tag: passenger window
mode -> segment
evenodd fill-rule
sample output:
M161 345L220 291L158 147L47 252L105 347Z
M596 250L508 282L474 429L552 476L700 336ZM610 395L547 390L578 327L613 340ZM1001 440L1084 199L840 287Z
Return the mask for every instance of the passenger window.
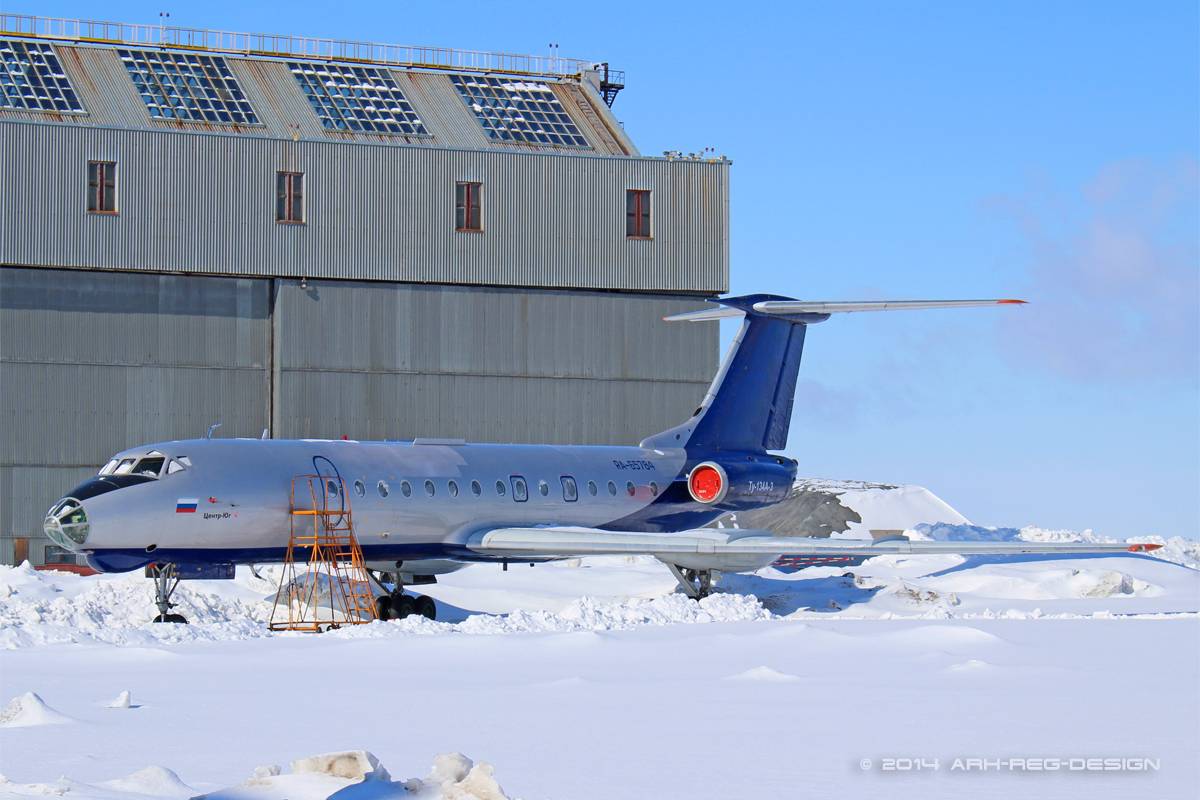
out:
M626 488L628 495L632 497L635 496L636 490L634 484L631 482L627 482Z
M612 496L616 496L617 492L616 486L614 482L610 480L607 484L608 493Z
M451 497L457 497L459 493L459 487L455 481L452 480L448 482L448 490Z
M412 490L410 482L406 480L403 480L400 485L402 494L406 498L411 496Z
M354 485L355 494L360 498L365 496L365 483L361 480L355 480Z
M597 485L594 480L589 480L587 483L587 487L588 491L591 496L596 496L598 491Z
M476 480L472 480L470 485L472 493L475 497L481 496L482 489L480 483Z
M510 476L510 480L513 496L514 502L525 502L528 498L528 490L526 480L521 476Z
M649 485L652 496L656 497L658 494L658 487L657 483L652 481Z
M435 487L433 481L428 479L424 481L424 486L425 492L429 497L433 497L435 494Z
M578 492L576 483L574 478L570 476L561 476L561 482L564 502L575 502L578 497Z
M390 488L388 484L383 480L379 480L377 484L377 491L381 498L387 498L390 492Z
M327 492L330 497L337 497L339 494L338 484L334 480L330 479L331 480L327 480Z
M498 479L495 484L496 494L503 497L506 493L506 487L504 482Z
M549 490L548 483L544 480L539 480L538 484L538 488L539 492L543 497L548 496Z

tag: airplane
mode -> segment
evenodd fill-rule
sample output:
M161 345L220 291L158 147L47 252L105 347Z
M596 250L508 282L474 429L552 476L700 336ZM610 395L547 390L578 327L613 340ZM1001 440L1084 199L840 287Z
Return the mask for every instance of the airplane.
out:
M715 573L754 571L767 566L856 565L873 556L891 554L1025 555L1149 552L1159 544L911 541L902 537L872 539L818 538L760 530L701 527L731 512L768 506L786 498L797 474L798 461L773 452L786 446L800 361L808 327L844 313L1018 305L1022 300L812 302L765 293L712 299L716 307L665 317L666 321L698 322L740 316L743 323L701 404L688 419L633 446L478 444L442 439L395 441L219 439L206 438L155 443L124 450L50 508L43 527L52 542L82 555L99 572L122 572L148 567L156 581L157 622L186 622L169 601L181 574L233 576L234 565L283 562L289 541L290 490L294 476L313 473L333 491L353 492L355 531L369 572L384 592L376 600L380 619L437 614L430 598L405 595L405 585L422 585L473 562L534 563L592 555L650 555L664 563L690 598L700 599L712 592Z

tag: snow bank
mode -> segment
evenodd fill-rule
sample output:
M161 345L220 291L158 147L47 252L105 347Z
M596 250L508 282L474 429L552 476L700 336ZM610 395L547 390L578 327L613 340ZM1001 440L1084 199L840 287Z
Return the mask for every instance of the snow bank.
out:
M171 770L158 766L147 767L125 777L88 785L64 777L54 784L20 784L0 778L0 794L12 796L63 796L70 800L144 800L148 797L208 800L325 800L332 796L378 800L389 798L408 798L412 800L511 800L495 779L493 766L476 762L458 752L436 756L428 777L394 782L389 773L372 753L360 750L321 754L292 761L292 772L285 774L277 767L260 767L245 783L200 795Z
M182 584L176 594L179 610L191 621L188 625L150 623L153 612L151 583L139 574L82 576L66 573L37 572L26 566L0 568L0 594L7 587L8 597L0 606L0 648L11 649L67 643L102 643L120 646L146 646L201 641L226 641L270 637L266 625L275 591L272 582L239 575L237 581L193 581ZM455 633L481 635L494 634L619 630L638 626L750 621L773 617L754 597L719 593L696 603L678 593L650 599L640 598L604 601L582 596L557 611L518 609L503 615L473 614L458 623L434 622L417 615L401 621L347 627L324 635L346 638Z
M938 523L953 525L969 525L969 520L928 489L914 485L886 486L871 484L859 484L842 482L842 489L834 490L842 504L856 512L861 518L861 523L850 523L847 535L866 538L870 530L909 530L921 524Z
M175 594L176 612L184 614L194 625L151 624L154 613L152 582L138 573L115 575L80 576L66 572L36 571L27 562L17 567L0 566L0 629L0 649L11 649L47 644L100 642L124 646L178 643L182 641L242 639L268 635L265 625L271 607L261 597L273 587L267 582L239 575L239 581L209 581L183 582Z
M333 637L372 638L412 634L457 633L479 635L523 633L558 633L592 631L624 630L640 626L657 626L722 622L740 622L772 619L775 615L763 607L757 598L748 595L717 593L697 602L678 593L651 599L636 598L615 602L601 602L587 596L574 601L558 612L519 609L504 615L473 615L459 623L436 622L417 615L398 621L343 628L326 634Z
M38 694L31 692L27 692L12 699L0 713L0 727L12 728L59 724L73 722L71 718L55 710L46 704Z

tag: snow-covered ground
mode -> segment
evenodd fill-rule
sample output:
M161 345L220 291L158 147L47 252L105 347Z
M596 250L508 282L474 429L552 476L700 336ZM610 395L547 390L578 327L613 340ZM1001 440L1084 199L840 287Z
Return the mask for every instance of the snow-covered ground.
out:
M88 577L0 566L0 774L0 795L128 800L206 794L221 798L412 797L494 800L498 798L851 797L1196 797L1200 770L1200 543L1176 538L1158 552L1172 561L1141 556L1007 561L949 556L874 558L853 571L818 569L723 577L719 593L697 604L681 596L664 568L647 559L601 558L530 567L473 566L424 589L438 601L439 622L418 618L352 627L319 635L266 633L274 584L240 570L235 582L186 582L178 595L191 626L151 625L151 583L137 575ZM866 527L915 527L909 535L937 538L1078 538L1090 535L1025 529L984 529L947 515L920 526L897 508L927 502L915 492L863 486L875 507L853 499ZM875 494L893 492L893 508Z

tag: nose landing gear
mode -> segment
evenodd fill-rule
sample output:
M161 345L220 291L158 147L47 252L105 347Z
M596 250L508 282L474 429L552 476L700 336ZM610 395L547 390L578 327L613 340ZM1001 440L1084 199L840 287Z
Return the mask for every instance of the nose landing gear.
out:
M152 621L158 623L166 623L187 624L186 618L179 614L171 613L170 609L176 606L170 600L180 581L178 573L174 564L153 564L149 570L154 581L155 593L155 604L160 614Z

